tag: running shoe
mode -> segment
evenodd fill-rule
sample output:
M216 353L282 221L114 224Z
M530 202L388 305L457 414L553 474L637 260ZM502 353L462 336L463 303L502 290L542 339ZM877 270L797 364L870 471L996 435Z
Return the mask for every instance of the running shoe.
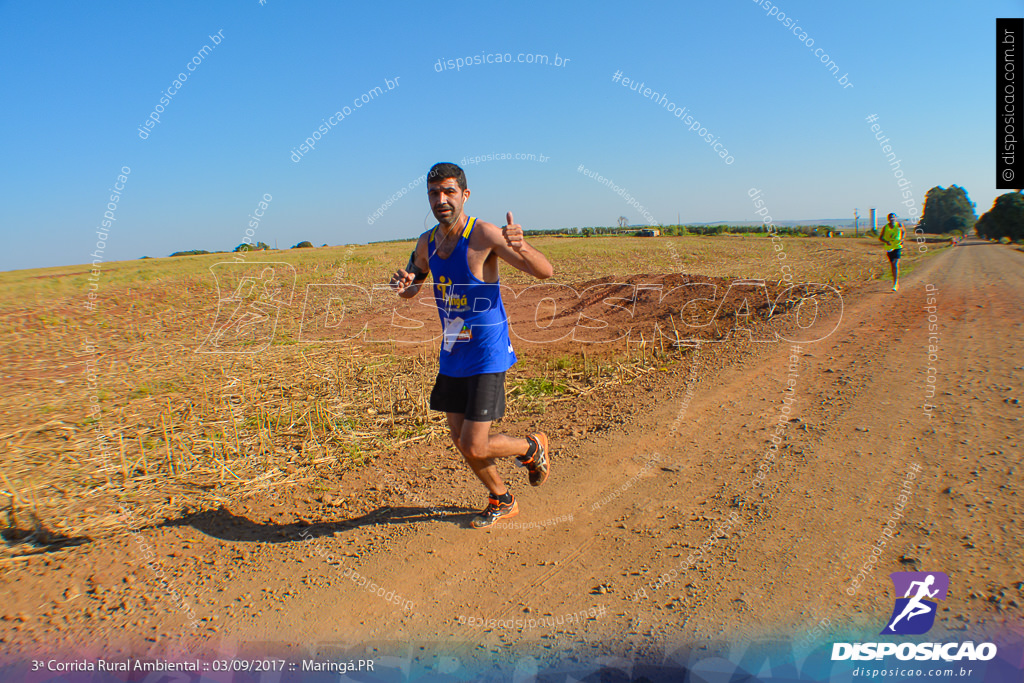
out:
M899 284L897 283L892 287L892 291L896 292L897 291L899 290Z
M533 455L526 459L520 459L521 464L527 468L529 475L529 481L532 486L539 486L545 482L548 477L550 470L550 460L547 453L548 447L548 441L545 433L537 433L526 437L535 447Z
M486 528L491 526L500 519L505 518L512 517L518 514L518 506L514 494L511 503L502 503L494 496L490 494L487 507L480 513L471 520L471 527L478 529Z

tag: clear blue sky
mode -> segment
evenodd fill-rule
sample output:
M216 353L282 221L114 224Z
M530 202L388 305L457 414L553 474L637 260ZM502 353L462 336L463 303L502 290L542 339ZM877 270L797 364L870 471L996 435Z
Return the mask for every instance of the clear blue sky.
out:
M366 218L436 161L499 153L544 154L547 161L495 160L467 166L471 214L499 223L509 209L526 229L611 224L621 215L644 223L640 211L576 168L581 164L628 189L659 223L755 220L747 190L757 187L776 220L847 217L872 205L907 216L896 182L864 117L876 113L920 205L931 186L963 185L981 214L994 200L994 18L1021 16L1022 2L893 2L831 3L783 0L778 7L815 41L811 49L755 0L643 3L343 3L246 0L242 2L0 2L2 206L2 270L88 262L118 169L131 168L103 254L106 261L165 255L183 249L229 250L239 243L262 194L273 196L254 236L282 249L302 240L335 245L415 236L429 211L423 186L412 189L370 226ZM735 158L730 165L668 110L611 80L616 70L688 108ZM560 67L514 62L435 70L440 60L495 53L544 54L570 60ZM196 65L144 140L137 132L186 64L220 31L224 39ZM289 156L328 117L347 106L351 109L297 164ZM854 86L844 88L813 53L822 47ZM398 86L356 109L352 100L397 76Z

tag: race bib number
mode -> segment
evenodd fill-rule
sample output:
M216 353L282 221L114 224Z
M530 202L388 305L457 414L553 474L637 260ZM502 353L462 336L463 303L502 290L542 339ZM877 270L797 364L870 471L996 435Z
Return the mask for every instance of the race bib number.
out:
M464 322L463 317L457 317L446 322L444 329L444 340L443 349L449 353L460 336Z

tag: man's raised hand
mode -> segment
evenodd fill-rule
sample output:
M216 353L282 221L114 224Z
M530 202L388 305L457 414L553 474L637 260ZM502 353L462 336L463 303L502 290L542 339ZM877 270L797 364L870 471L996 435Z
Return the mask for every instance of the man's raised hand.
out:
M517 252L520 252L524 246L523 231L521 226L514 223L512 211L508 211L507 216L507 225L503 227L502 232L508 246Z

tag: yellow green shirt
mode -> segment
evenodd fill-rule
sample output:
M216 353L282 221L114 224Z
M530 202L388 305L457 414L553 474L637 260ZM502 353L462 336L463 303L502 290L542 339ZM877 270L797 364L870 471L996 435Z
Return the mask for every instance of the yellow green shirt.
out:
M888 251L902 248L903 234L902 226L897 222L891 227L887 222L883 227L881 233L881 239L887 246Z

